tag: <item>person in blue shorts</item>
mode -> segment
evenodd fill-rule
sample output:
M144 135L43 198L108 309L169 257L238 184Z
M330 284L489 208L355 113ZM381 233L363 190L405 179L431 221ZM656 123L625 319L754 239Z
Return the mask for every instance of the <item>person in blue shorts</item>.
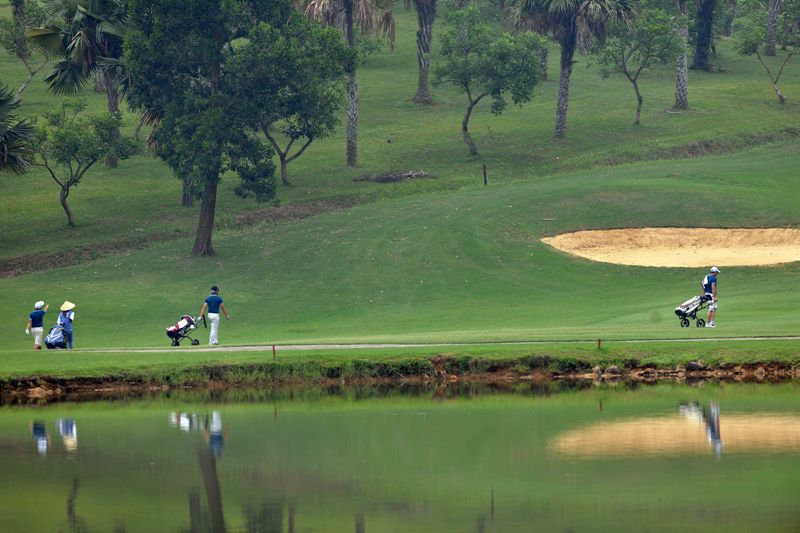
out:
M220 319L220 309L225 315L228 321L231 317L225 306L223 300L219 295L220 289L216 285L211 288L211 293L206 299L202 307L200 315L202 318L208 310L208 319L210 323L210 330L209 345L218 345L218 331Z
M34 350L42 350L43 328L43 318L49 308L49 304L46 305L44 301L37 301L34 305L34 311L30 313L25 332L28 335L33 334L34 339Z
M715 320L715 316L717 308L717 277L720 271L715 265L710 270L709 274L705 276L702 282L702 286L704 293L703 298L711 302L708 308L708 313L705 327L712 328L716 328Z

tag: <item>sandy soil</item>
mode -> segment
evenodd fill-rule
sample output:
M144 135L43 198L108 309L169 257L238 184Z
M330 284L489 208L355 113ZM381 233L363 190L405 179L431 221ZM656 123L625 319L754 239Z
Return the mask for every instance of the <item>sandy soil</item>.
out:
M635 229L597 230L569 233L543 239L542 242L562 251L596 261L628 265L663 267L751 266L776 264L800 261L800 229L719 229L697 228L641 228Z

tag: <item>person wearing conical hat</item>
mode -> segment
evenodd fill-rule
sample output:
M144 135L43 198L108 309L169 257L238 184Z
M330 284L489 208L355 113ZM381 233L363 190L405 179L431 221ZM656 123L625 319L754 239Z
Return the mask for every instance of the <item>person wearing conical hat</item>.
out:
M34 311L30 313L25 332L26 335L33 334L34 340L34 350L41 350L41 347L43 335L43 317L49 308L49 304L46 305L45 302L40 300L34 303Z
M57 324L62 326L68 345L69 350L73 348L73 323L75 315L74 310L76 306L73 302L65 301L60 308L60 312L58 317Z

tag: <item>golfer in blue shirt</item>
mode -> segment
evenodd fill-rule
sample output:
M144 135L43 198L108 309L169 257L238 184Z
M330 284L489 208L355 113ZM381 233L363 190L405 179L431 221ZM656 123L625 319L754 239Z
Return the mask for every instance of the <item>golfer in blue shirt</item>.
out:
M206 298L200 314L201 318L208 311L207 317L211 325L210 330L209 345L218 345L218 331L220 319L220 309L229 321L231 317L224 305L223 300L219 295L220 289L216 285L211 288L211 294Z
M41 350L42 346L43 330L43 318L49 308L49 304L45 305L45 301L38 301L34 303L35 310L30 313L25 332L26 335L33 334L34 338L34 350Z
M708 309L707 322L705 327L711 328L715 328L715 316L717 308L717 277L720 271L716 266L712 266L709 274L705 276L702 282L702 286L704 293L704 298L711 301Z

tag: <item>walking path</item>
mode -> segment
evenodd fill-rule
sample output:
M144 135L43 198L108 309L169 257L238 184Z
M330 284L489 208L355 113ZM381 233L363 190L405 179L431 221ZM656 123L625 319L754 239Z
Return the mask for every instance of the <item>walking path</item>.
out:
M596 344L598 340L534 340L526 341L477 342L469 343L412 343L408 344L392 343L378 343L374 344L360 343L338 344L302 344L272 345L252 345L201 347L191 347L192 352L230 352L271 351L273 347L277 351L337 350L362 349L415 348L457 347L490 345L507 346L554 344ZM785 340L800 340L800 336L765 336L763 337L733 337L678 339L644 339L624 340L602 339L603 343L629 344L638 343L726 342ZM174 348L143 348L141 349L90 349L85 351L112 353L154 353L174 351Z

